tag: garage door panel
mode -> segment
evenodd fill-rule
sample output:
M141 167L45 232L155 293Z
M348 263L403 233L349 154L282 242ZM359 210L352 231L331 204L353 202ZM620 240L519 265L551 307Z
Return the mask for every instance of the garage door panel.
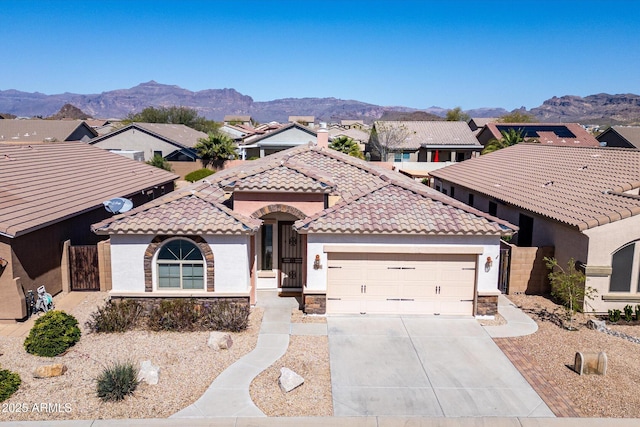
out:
M329 253L328 266L333 267L328 270L327 313L370 313L389 314L393 313L416 314L453 314L470 315L473 311L473 300L475 288L475 255L395 254Z

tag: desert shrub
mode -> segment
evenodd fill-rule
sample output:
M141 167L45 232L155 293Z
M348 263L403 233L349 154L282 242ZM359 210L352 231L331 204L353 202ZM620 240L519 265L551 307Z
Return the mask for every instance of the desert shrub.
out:
M640 321L640 304L639 304L635 306L635 316L637 321Z
M92 332L103 333L123 332L134 328L143 312L143 307L138 301L132 300L123 300L119 302L115 302L110 299L103 307L99 308L96 312L92 313L90 318L85 324Z
M80 338L81 334L76 318L62 311L49 311L37 320L31 330L24 342L25 349L28 353L46 357L51 357L59 355L78 342Z
M21 384L21 379L18 373L3 369L0 369L0 402L4 401L13 395L18 389Z
M128 395L132 394L136 389L139 383L137 379L138 371L132 362L117 362L112 365L105 368L97 379L97 396L104 401L118 401L122 400Z
M630 322L633 320L633 308L632 306L627 304L624 308L624 317L625 321Z
M611 310L612 309L608 310L609 321L613 323L620 321L621 317L621 312L619 309L615 309Z
M225 301L217 301L212 303L205 303L202 312L202 324L205 329L234 332L238 332L246 329L249 322L250 308L247 304L242 304Z
M149 328L155 331L192 331L196 329L201 313L201 307L192 299L176 299L174 300L164 300L150 312L147 324Z
M202 168L194 171L190 173L185 176L185 180L189 181L190 182L194 182L207 177L215 173L215 172L211 170L206 168Z

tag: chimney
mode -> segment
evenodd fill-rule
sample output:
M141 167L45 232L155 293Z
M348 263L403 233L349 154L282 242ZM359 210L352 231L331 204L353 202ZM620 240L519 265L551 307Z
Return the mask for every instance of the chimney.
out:
M319 148L323 148L328 149L328 140L329 136L327 126L325 122L321 122L319 125L319 129L317 131L317 144L316 144Z

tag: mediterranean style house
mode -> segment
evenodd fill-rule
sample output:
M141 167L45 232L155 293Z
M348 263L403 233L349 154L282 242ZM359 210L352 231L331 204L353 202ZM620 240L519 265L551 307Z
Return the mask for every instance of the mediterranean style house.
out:
M518 228L507 222L491 216L397 173L329 149L327 129L319 129L317 141L292 148L218 172L190 186L92 226L95 233L109 237L111 251L112 297L131 298L233 298L255 303L258 289L278 289L282 292L299 294L306 313L398 313L472 315L491 315L496 312L498 267L494 261L499 254L500 236L511 235Z
M587 303L597 312L605 312L609 309L621 309L628 304L635 305L640 303L640 151L633 149L568 146L538 143L519 143L517 145L434 171L436 189L492 215L519 226L519 230L511 241L520 247L551 247L555 257L563 268L572 257L586 273L586 285L597 290L597 298Z

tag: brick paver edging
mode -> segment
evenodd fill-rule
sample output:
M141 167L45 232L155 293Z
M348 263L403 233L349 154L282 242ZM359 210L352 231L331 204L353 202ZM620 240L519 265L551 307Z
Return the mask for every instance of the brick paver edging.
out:
M568 396L556 383L545 376L541 368L536 364L521 351L513 341L505 338L495 338L494 341L502 351L539 395L551 410L558 417L565 417L578 418L583 416L575 406L572 401Z

